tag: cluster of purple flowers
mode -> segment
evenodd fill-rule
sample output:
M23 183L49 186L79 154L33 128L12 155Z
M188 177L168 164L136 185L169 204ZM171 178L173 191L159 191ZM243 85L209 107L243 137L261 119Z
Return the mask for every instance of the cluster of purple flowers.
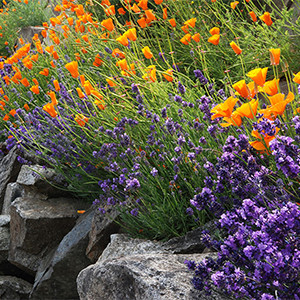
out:
M208 246L214 246L218 251L218 258L214 260L210 258L198 263L191 261L186 261L188 268L194 271L195 275L192 281L195 288L210 293L213 286L230 295L241 298L269 300L282 299L300 299L300 253L299 249L300 243L300 212L299 205L289 202L276 205L274 209L270 210L253 200L245 199L241 207L222 215L219 221L220 228L226 236L222 242L212 242L204 232L204 240L209 241Z

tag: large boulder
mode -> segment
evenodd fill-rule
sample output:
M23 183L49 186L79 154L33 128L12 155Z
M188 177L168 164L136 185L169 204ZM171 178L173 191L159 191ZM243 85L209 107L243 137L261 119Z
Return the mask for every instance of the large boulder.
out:
M8 154L4 156L0 163L0 211L2 211L2 208L5 194L8 183L16 181L16 179L20 170L21 166L17 159L18 155L18 152L16 147L14 148L8 152Z
M11 276L0 276L0 299L3 300L23 300L28 299L29 294L32 288L32 284L31 284L24 280L23 279Z
M92 210L82 215L82 216L74 227L63 239L55 251L53 251L41 265L38 270L35 280L34 287L29 299L78 299L78 295L76 287L76 279L79 272L90 264L90 262L85 255L85 251L88 243L88 237L94 213L94 211Z
M95 263L106 247L110 241L110 237L111 235L120 231L120 226L115 222L118 218L119 214L117 210L113 210L109 212L109 216L103 214L98 211L97 210L93 218L91 229L89 236L89 240L86 251L86 254L92 263Z
M76 210L82 208L82 204L74 199L60 198L55 198L44 201L37 197L31 198L18 198L11 204L11 216L10 229L11 239L9 255L9 261L32 275L36 272L39 265L45 255L58 244L63 238L74 226L78 215Z
M151 254L144 254L120 257L94 264L81 271L77 279L78 292L81 300L90 300L98 299L115 300L154 300L160 300L205 299L209 300L218 299L227 300L227 298L214 293L210 296L206 296L193 288L191 284L191 279L193 275L187 268L184 263L185 259L199 261L208 255L200 254L187 255L177 254L163 254L153 253Z

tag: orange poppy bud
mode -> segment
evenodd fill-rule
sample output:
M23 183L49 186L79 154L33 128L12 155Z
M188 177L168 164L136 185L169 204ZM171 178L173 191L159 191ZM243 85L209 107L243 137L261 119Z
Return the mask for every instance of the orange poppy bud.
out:
M74 22L73 18L69 17L67 19L69 26L71 26L75 23Z
M256 14L252 11L250 11L249 14L251 17L253 22L256 22L257 20Z
M73 61L65 65L66 69L70 72L73 78L77 78L79 76L78 67L78 63L77 61Z
M55 105L57 105L58 104L55 93L52 91L51 91L47 94L50 96L52 104Z
M52 60L50 63L53 68L56 68L56 66Z
M199 33L197 33L193 35L192 38L194 41L198 43L199 41L200 43L200 37L201 37Z
M127 37L123 35L119 37L115 40L121 43L122 45L127 46L129 45L129 42Z
M278 49L269 49L270 53L270 57L271 65L279 65L280 59L280 52L281 52L280 48L276 48Z
M4 93L3 89L1 87L0 89L0 94L3 95Z
M148 5L148 0L141 0L138 4L138 6L142 8L143 10L147 10L148 8L147 3Z
M268 68L259 68L252 70L249 72L248 72L247 76L251 78L258 86L263 86L266 80L266 76L268 69Z
M174 18L172 19L170 19L169 22L172 27L176 27L176 22Z
M184 32L185 33L187 34L189 32L188 29L189 31L189 26L187 25L182 26L181 28Z
M53 80L53 84L55 88L56 91L59 91L60 89L59 82L57 80Z
M214 44L212 45L217 45L219 44L220 36L219 34L215 34L211 36L208 40L208 42Z
M97 54L93 63L94 66L98 67L102 65L103 61L102 62L101 58L99 54Z
M146 18L146 22L149 23L155 20L156 20L156 18L154 14L153 15L152 10L146 10L145 12Z
M24 104L24 107L26 111L29 111L29 107L28 104Z
M163 73L162 74L167 81L172 82L173 80L173 69L169 69Z
M270 13L269 12L265 12L262 16L258 17L268 26L271 26L273 22L271 19Z
M91 94L92 92L92 95L101 100L103 99L103 96L97 91L92 89Z
M9 120L9 116L6 114L3 118L4 121L8 121Z
M78 125L82 127L85 126L85 125L88 121L89 119L83 115L82 114L78 114L75 116L75 120L78 124Z
M43 106L43 110L50 114L50 116L54 118L55 117L57 116L57 112L55 111L53 103L47 103L47 104Z
M163 8L163 18L164 20L167 19L167 8Z
M242 53L242 49L239 48L237 44L236 44L233 40L230 44L231 47L237 55L240 55Z
M232 9L235 9L236 7L239 3L238 1L233 1L235 2L231 2L230 5Z
M110 17L109 19L103 20L101 23L101 25L109 31L113 31L115 27L114 26L113 21Z
M22 84L26 87L28 87L30 84L28 80L26 79L28 78L23 78L21 81Z
M155 4L160 5L163 1L164 0L154 0Z
M147 59L151 59L153 56L153 55L149 47L147 46L143 48L142 51L144 55Z
M59 59L59 57L56 51L53 51L52 55L55 60Z
M79 214L81 214L85 213L85 210L77 210L78 215Z
M12 110L11 109L9 113L14 117L16 115L16 111L17 110L13 109Z
M211 35L220 34L220 29L218 27L214 27L209 30L209 31Z

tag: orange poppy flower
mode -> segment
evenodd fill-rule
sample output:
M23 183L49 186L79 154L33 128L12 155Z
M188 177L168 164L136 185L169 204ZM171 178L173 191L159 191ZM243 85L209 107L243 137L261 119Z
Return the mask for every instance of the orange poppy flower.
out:
M135 4L131 7L131 10L136 13L140 13L141 11L139 7Z
M115 64L123 70L128 70L128 66L126 60L127 59L123 59L119 61Z
M139 19L138 18L137 22L141 28L145 28L147 25L146 18L143 17Z
M298 74L294 74L293 82L294 81L296 83L300 84L300 72L296 73Z
M143 48L142 51L144 55L147 59L151 59L153 56L153 54L148 46L147 46Z
M238 99L231 96L223 103L217 105L213 108L211 109L211 113L214 113L211 118L213 120L220 117L231 117L233 109Z
M50 96L51 100L51 102L54 106L58 104L55 93L52 91L51 91L47 94Z
M252 119L256 116L258 104L258 100L252 99L250 102L246 103L245 103L238 108L237 107L236 111L240 116L250 118L248 119Z
M127 37L123 35L119 37L115 40L121 43L122 45L127 46L129 45L129 42Z
M40 75L47 76L49 75L49 69L45 68L43 70L39 72Z
M115 5L112 5L108 7L109 8L104 9L104 11L107 16L114 15L115 15Z
M189 26L187 25L182 26L181 29L185 32L183 33L187 33L185 34L189 33Z
M54 48L54 46L52 45L50 46L45 47L45 51L51 54L53 52Z
M85 126L85 125L88 121L89 119L83 115L82 114L78 114L75 116L75 120L78 124L78 125L82 127Z
M28 80L26 79L28 78L23 78L21 81L22 84L26 87L28 87L30 84Z
M136 32L136 28L132 28L128 30L123 34L123 35L129 39L131 41L136 41L137 37Z
M101 66L103 62L100 55L98 54L97 54L94 60L93 64L96 68L97 67Z
M55 110L53 103L47 103L47 104L43 106L43 110L50 114L50 116L54 118L55 117L57 116L57 112Z
M126 11L122 8L120 8L117 10L120 15L122 15L126 14Z
M251 78L258 86L263 86L266 80L267 70L268 72L268 67L266 68L259 68L252 70L249 72L248 72L247 76Z
M103 20L101 23L101 25L109 31L113 31L115 27L114 26L113 21L110 17L109 19Z
M77 78L79 76L78 67L78 63L77 61L73 61L65 65L66 69L70 72L73 78Z
M197 33L193 35L192 38L194 41L198 43L199 41L200 43L200 39L201 37L199 33Z
M233 40L230 44L231 47L236 54L239 55L242 53L242 50Z
M17 110L13 109L12 110L11 109L9 113L14 117L16 115L16 111Z
M72 17L68 17L67 20L67 21L70 27L71 26L74 24L74 21Z
M155 4L160 5L163 1L164 0L154 0Z
M245 80L241 80L232 85L233 89L235 89L238 93L238 94L244 98L248 98L249 96L249 90L246 84Z
M266 81L263 87L258 90L262 91L271 96L276 95L278 93L279 79L274 78L273 80Z
M57 80L53 80L53 84L55 88L56 91L59 91L60 89L59 82Z
M190 19L184 22L184 25L189 26L193 28L195 27L196 20L198 19L195 18L191 18L193 19Z
M186 45L188 45L191 40L191 36L189 33L187 34L182 38L180 39L180 43L181 42Z
M147 3L148 5L148 0L141 0L138 4L138 6L142 8L143 10L147 10L148 8Z
M112 56L114 57L123 58L121 59L125 58L125 53L121 51L117 48L112 51Z
M40 93L39 88L39 86L37 85L35 85L30 88L30 89L33 93L38 94Z
M176 22L174 18L173 18L169 20L169 22L172 27L176 27Z
M80 99L84 98L85 96L81 89L80 88L76 88L76 90Z
M237 126L237 127L241 126L242 122L241 116L235 111L235 113L234 111L230 117L224 117L223 120L225 123L221 123L219 124L223 127L233 126Z
M109 78L106 79L106 80L110 87L115 87L117 85L114 81Z
M261 151L265 151L269 148L269 144L275 137L279 130L280 129L276 128L276 132L274 136L270 136L268 135L263 133L261 134L257 131L252 130L252 136L258 139L257 141L249 142L250 145L255 149Z
M280 48L276 48L278 49L269 49L270 53L270 57L271 65L279 65L280 59L280 52L281 52Z
M4 121L8 121L9 120L9 116L6 114L3 118Z
M219 44L220 36L219 34L216 34L212 35L212 36L208 38L208 42L212 43L213 45L217 45Z
M230 5L232 9L235 9L236 7L239 3L238 1L233 1L235 2L231 2Z
M211 35L220 34L220 29L218 27L214 27L209 30L209 31Z
M251 17L253 22L256 22L257 21L257 17L255 13L256 12L250 11L249 14Z
M163 73L162 74L167 81L172 82L173 80L173 69L169 69L167 70Z
M258 17L268 26L271 26L273 22L271 19L270 13L269 12L265 12L262 16Z

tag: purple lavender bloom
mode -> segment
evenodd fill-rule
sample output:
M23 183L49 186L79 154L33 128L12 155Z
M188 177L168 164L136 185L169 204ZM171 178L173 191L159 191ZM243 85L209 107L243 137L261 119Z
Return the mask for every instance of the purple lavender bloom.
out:
M184 95L186 93L186 89L184 85L183 85L179 80L177 89L180 94Z

